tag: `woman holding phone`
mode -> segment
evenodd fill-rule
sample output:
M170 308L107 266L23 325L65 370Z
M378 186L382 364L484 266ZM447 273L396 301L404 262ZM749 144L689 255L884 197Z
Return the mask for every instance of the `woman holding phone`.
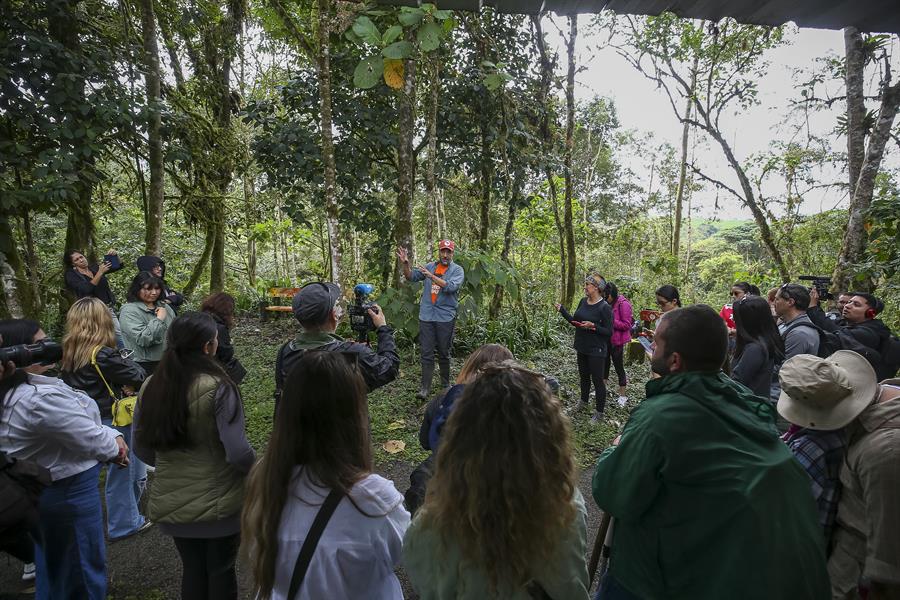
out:
M584 295L572 316L561 304L556 304L556 308L566 320L576 328L574 343L577 356L581 395L579 407L587 405L592 381L595 389L595 412L591 420L594 425L602 421L607 393L604 378L605 359L608 352L612 332L613 316L612 309L602 297L602 292L606 287L606 281L597 273L591 273L584 281Z
M100 264L90 265L84 254L77 250L67 250L62 258L65 268L64 278L66 287L77 299L88 297L95 297L102 301L107 307L113 320L117 347L121 349L125 347L120 324L115 311L115 298L105 274L121 268L116 250L110 249Z

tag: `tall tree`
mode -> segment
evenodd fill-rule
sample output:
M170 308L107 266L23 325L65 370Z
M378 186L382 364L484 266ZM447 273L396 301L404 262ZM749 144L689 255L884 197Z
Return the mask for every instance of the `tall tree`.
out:
M330 275L333 282L340 285L342 269L342 246L343 242L341 234L336 193L336 168L333 135L331 85L331 51L330 40L333 18L333 0L317 0L318 14L318 30L317 69L320 106L320 129L322 156L324 171L324 199L326 223L330 246Z
M141 0L141 15L145 70L145 80L147 103L148 159L150 175L150 182L145 215L145 253L152 255L161 256L161 236L164 211L164 175L163 152L161 136L161 88L160 65L156 21L153 0Z
M690 169L701 178L730 193L749 209L758 228L760 236L782 281L790 281L790 274L777 244L765 211L757 196L745 169L725 135L721 117L736 106L747 107L757 104L757 84L766 71L765 51L782 44L783 29L739 24L730 20L713 23L684 20L667 13L656 17L638 18L626 17L625 44L618 46L619 53L649 79L655 82L664 90L677 117L704 132L718 145L739 183L738 190L711 176L693 164ZM694 117L683 113L675 102L679 98L689 101L695 113ZM696 85L691 86L691 72L695 57L698 65Z
M566 302L567 262L565 231L559 212L557 184L552 167L553 157L555 153L555 138L551 124L553 112L551 106L550 91L555 62L550 59L542 27L540 15L532 15L531 19L535 43L540 59L540 71L541 75L539 92L541 144L545 163L544 172L546 179L559 242L560 280L560 302Z
M848 156L851 196L848 221L841 248L832 277L832 290L845 291L851 287L854 265L862 262L865 255L867 242L866 224L876 182L887 143L891 136L891 129L900 105L900 80L891 85L892 76L890 63L885 50L881 52L883 71L879 92L880 101L875 122L871 125L866 123L866 111L863 90L864 68L868 61L876 61L880 57L873 51L879 49L879 38L864 40L861 33L852 27L844 30L846 56L847 118ZM865 278L857 287L871 287L872 283Z
M569 35L566 42L568 64L565 93L566 99L566 129L564 162L565 188L564 221L566 244L566 270L564 304L570 306L575 295L576 251L574 231L573 204L573 191L575 185L572 166L575 128L575 106L574 91L576 67L575 62L575 47L577 36L577 14L569 17Z
M412 218L415 187L415 178L416 156L414 145L416 118L416 60L406 59L403 64L403 83L401 89L397 90L398 112L397 133L398 188L394 219L394 246L407 248L409 260L414 261L414 235ZM394 270L394 285L399 285L403 277L402 265L398 261ZM413 44L414 36L413 30L406 30L406 42Z
M681 146L681 160L677 192L676 191L672 244L671 251L677 267L680 255L682 219L685 192L688 182L687 172L688 162L688 145L691 126L689 122L692 110L692 101L690 95L685 101L684 114L686 118L683 123ZM693 64L690 74L690 81L691 97L696 84L699 55L695 55Z

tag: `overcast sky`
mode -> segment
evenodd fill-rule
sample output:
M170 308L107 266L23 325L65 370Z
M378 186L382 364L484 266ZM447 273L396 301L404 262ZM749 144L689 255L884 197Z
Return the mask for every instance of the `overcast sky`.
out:
M794 71L799 68L814 69L816 58L830 54L843 55L843 35L841 31L809 29L798 29L790 25L788 44L767 53L770 64L767 76L759 83L761 105L743 114L723 116L722 121L728 140L739 159L765 151L773 139L787 140L791 129L785 125L790 99L801 97L793 80ZM576 76L576 96L580 101L599 95L614 98L622 128L654 133L656 143L668 142L680 150L681 127L664 92L630 65L611 47L596 49L602 42L599 35L585 34L578 39L576 62L586 68ZM722 219L751 218L749 211L725 191L718 193L720 210L715 211L716 191L708 184L705 190L694 195L694 205L702 216L717 216ZM695 146L696 162L714 177L739 190L737 179L727 164L718 145L712 146L701 133L700 143ZM847 203L842 191L808 193L802 213L814 213ZM834 128L837 115L845 109L841 102L831 113L821 113L813 116L810 124L812 132L823 136ZM629 157L632 169L648 178L650 170L649 160L642 157ZM565 69L565 48L554 27L550 26L544 30L550 32L560 53L560 69ZM784 181L776 176L768 188L772 194L784 188ZM824 179L843 180L845 174L831 171L821 173ZM844 149L845 140L832 137L835 149ZM568 30L564 18L554 17L558 24ZM891 158L889 164L895 164L897 159ZM579 25L587 23L583 17Z

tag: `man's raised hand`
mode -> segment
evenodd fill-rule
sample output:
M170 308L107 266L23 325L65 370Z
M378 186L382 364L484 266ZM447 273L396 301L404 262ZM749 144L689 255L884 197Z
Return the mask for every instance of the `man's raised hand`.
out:
M409 261L407 249L402 247L398 247L396 253L398 258L401 263L408 264Z

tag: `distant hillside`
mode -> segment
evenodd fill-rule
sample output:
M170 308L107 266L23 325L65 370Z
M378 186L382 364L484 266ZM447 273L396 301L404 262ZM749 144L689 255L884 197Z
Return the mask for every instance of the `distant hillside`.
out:
M692 238L696 241L706 239L720 233L743 226L752 225L754 221L745 219L741 220L723 220L701 219L694 219L692 225Z

